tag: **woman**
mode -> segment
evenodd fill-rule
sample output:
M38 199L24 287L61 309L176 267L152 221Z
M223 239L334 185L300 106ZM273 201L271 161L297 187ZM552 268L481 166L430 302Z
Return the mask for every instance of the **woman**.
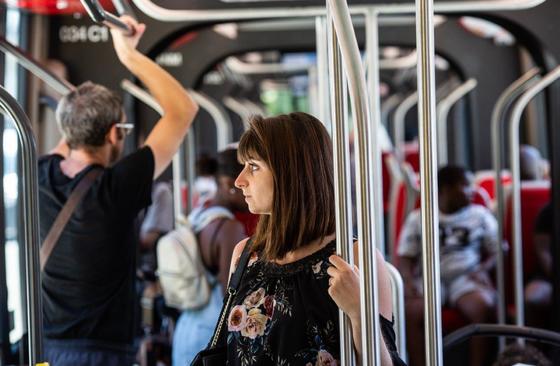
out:
M238 157L245 167L234 183L242 190L251 213L262 215L251 243L251 256L227 319L228 365L337 365L340 358L338 310L342 309L351 318L355 349L359 358L361 354L359 283L358 271L335 254L335 216L331 141L323 125L315 118L304 113L294 113L271 118L254 118L239 142ZM384 340L381 344L382 365L403 364L397 356L391 321L392 311L389 277L382 258L377 254L381 326ZM232 260L231 271L247 243L247 238L236 246Z
M227 286L229 267L235 245L238 241L247 236L244 225L235 218L234 213L239 211L243 212L247 211L247 206L239 189L235 188L234 181L244 167L237 161L237 149L230 149L219 152L216 165L215 180L217 189L215 197L203 206L193 210L189 216L189 222L197 238L203 263L214 286L209 303L201 309L184 311L179 318L174 335L172 357L173 365L182 366L190 364L197 352L207 344L212 334L213 326L219 315L223 299L223 294Z

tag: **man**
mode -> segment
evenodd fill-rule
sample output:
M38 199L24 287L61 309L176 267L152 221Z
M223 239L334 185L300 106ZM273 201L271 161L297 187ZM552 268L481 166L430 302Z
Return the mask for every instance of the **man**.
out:
M118 30L111 30L115 50L122 64L145 84L164 111L163 116L155 126L141 149L118 161L123 149L125 135L131 126L126 123L121 102L114 93L99 85L87 81L62 99L57 110L57 120L64 139L50 155L42 157L39 162L41 238L45 239L55 220L73 190L90 171L97 169L101 171L72 214L47 261L42 274L42 288L46 360L52 365L61 366L102 365L109 366L131 365L134 361L133 353L136 245L133 222L140 210L150 204L153 180L165 170L181 143L198 109L195 103L178 82L156 64L135 49L146 27L127 17L121 19L134 29L134 36L126 36Z
M473 191L472 186L472 174L461 167L447 166L438 171L438 195L440 214L439 221L440 243L440 264L442 304L456 308L463 316L473 323L483 323L492 321L495 316L495 292L488 273L495 266L495 253L497 249L497 222L489 210L482 206L471 203ZM399 268L405 284L405 295L407 299L407 334L409 338L411 365L423 365L423 314L422 283L419 277L421 258L421 228L420 213L418 209L410 214L401 233L398 250L399 260ZM475 339L471 342L470 365L485 365L486 352L484 340Z

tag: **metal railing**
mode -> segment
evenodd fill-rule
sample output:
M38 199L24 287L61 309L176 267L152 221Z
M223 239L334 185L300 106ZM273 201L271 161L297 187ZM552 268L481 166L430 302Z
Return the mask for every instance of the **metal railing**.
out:
M4 38L0 36L0 50L5 53L13 55L21 66L36 76L63 96L75 88L75 86L46 69L24 51L18 47L13 45Z
M520 153L519 130L520 123L524 109L533 98L542 91L560 78L560 66L551 71L521 95L513 107L509 124L509 148L512 177L511 191L512 197L512 235L514 258L514 286L516 313L516 323L519 327L524 325L524 298L523 275L523 260L521 216L521 190Z
M36 145L30 121L18 102L0 85L0 106L2 113L7 115L13 120L21 148L21 161L23 194L22 199L22 217L25 221L23 228L23 243L25 250L25 278L27 302L27 325L29 362L32 366L43 361L42 333L42 308L39 257L40 246L39 229L38 175L38 163Z
M344 0L327 0L328 17L332 16L341 55L348 82L356 133L354 142L356 154L356 182L358 230L360 249L360 289L361 321L362 365L378 365L380 358L380 339L377 281L377 269L375 243L377 231L375 216L373 200L377 198L375 194L374 176L375 172L371 161L374 155L372 144L378 139L372 133L372 121L367 98L368 94L360 53L352 25L347 5ZM377 70L376 66L370 70Z
M398 270L391 264L387 262L387 267L391 282L393 299L393 311L395 322L395 326L396 344L399 355L406 363L408 359L406 344L405 300L403 279Z
M477 81L471 78L460 85L447 96L442 99L437 105L437 120L438 130L437 134L438 148L438 158L440 166L447 165L448 161L448 132L447 134L448 117L449 113L454 105L477 86Z
M257 19L267 19L294 18L322 16L326 15L325 7L297 7L253 8L218 10L172 10L159 6L148 0L133 0L134 4L147 15L155 19L165 22L200 22L205 21L210 22ZM545 0L511 0L507 1L471 1L463 3L459 2L439 2L435 4L435 10L439 13L451 13L481 11L519 10L528 9L542 4ZM364 6L353 6L348 10L353 14L365 14L368 8L374 8L381 14L395 14L402 15L415 13L415 7L412 0L410 4L393 4L389 3Z
M505 127L507 112L515 100L531 85L535 82L541 71L537 68L533 68L511 84L499 97L492 111L491 124L492 154L495 182L496 212L495 210L498 225L497 236L500 244L497 251L496 274L496 278L498 298L498 324L506 324L505 282L504 247L502 243L504 232L505 196L502 181L502 170L504 166L504 147L503 134ZM505 345L504 339L500 339L500 348Z

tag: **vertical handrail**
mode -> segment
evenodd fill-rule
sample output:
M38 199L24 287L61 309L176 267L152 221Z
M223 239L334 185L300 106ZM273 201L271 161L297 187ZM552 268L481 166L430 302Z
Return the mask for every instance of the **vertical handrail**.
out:
M409 111L413 107L418 104L418 100L419 96L417 90L406 97L402 102L396 109L394 114L393 123L393 136L394 142L395 156L400 164L405 161L404 150L405 138L405 130L406 116Z
M505 89L499 97L493 109L491 119L492 159L494 171L495 182L496 214L498 226L497 231L498 242L496 268L496 277L498 297L498 324L506 324L505 280L505 272L503 238L505 202L503 186L501 177L504 164L503 132L505 128L504 124L506 119L507 111L515 100L539 75L540 71L538 68L533 68L527 72ZM500 345L501 350L505 345L505 340L501 337Z
M368 94L361 57L349 12L347 4L344 0L328 0L327 10L332 16L338 39L344 67L349 83L353 114L355 122L355 147L356 165L358 234L360 246L360 293L361 317L362 365L379 365L380 355L380 336L378 302L376 252L374 242L377 229L374 209L377 205L373 201L375 195L374 178L378 178L380 182L382 177L374 177L375 172L372 163L373 150L372 144L378 137L372 135L372 121L367 98Z
M402 101L403 96L397 93L390 96L382 103L381 108L380 115L381 113L381 121L385 126L387 129L389 126L389 116L392 110L394 110Z
M328 34L330 25L324 16L317 16L315 19L316 47L317 86L318 102L318 119L328 126L329 114L329 102L328 90L329 86L328 61L329 56L328 54L330 45L327 44L329 36ZM335 125L337 121L333 119L331 122L330 127L331 131L335 131Z
M520 123L524 109L535 96L560 78L560 65L544 76L544 77L523 93L513 107L509 124L510 162L512 174L512 233L514 257L514 271L516 318L516 325L523 326L525 322L524 315L523 262L521 216L521 191L520 154L519 131Z
M192 90L188 90L195 101L200 107L209 113L215 124L217 135L217 147L219 151L225 149L233 140L231 121L226 111L214 100L202 93Z
M330 17L326 20L327 32L327 54L328 74L330 83L329 87L331 91L331 117L333 152L334 159L336 232L337 240L337 252L346 260L353 264L351 246L353 245L351 224L352 216L352 199L351 195L349 129L347 122L348 113L346 80L342 68L341 56L332 18ZM341 340L341 354L340 358L342 365L351 366L354 360L353 353L351 322L347 315L339 309L339 329Z
M437 124L439 128L437 132L438 150L438 156L439 164L443 166L448 164L448 142L447 135L448 115L454 105L477 86L477 80L472 78L471 78L460 85L444 98L437 104Z
M406 335L405 312L405 304L404 285L402 277L399 271L391 264L387 263L386 265L389 273L392 286L393 304L393 311L395 322L396 340L396 344L399 355L403 361L407 362L408 358L406 344Z
M238 100L230 96L225 96L222 100L223 105L240 117L245 131L249 128L249 118L251 117L251 113L247 109L245 105L244 105Z
M59 77L46 69L19 47L15 46L5 39L4 37L0 36L0 50L5 53L13 55L19 64L27 70L32 73L60 94L65 95L75 88L71 83Z
M366 14L366 60L369 71L368 76L366 81L369 94L369 110L371 114L370 119L372 140L368 142L371 146L369 150L374 180L382 183L382 154L380 144L380 136L381 120L380 111L381 99L379 87L380 83L380 77L379 73L380 67L379 36L379 20L377 11L370 7ZM386 254L384 226L383 219L383 188L382 184L374 184L373 197L373 211L375 223L374 228L375 228L374 235L377 249L384 255Z
M38 163L36 145L30 121L21 107L17 102L4 88L0 86L0 107L14 122L21 148L21 157L23 197L23 218L27 219L24 225L23 240L25 250L26 292L28 303L27 311L28 339L29 347L28 351L30 364L34 365L42 361L43 354L42 341L42 307L39 256L40 245L39 228L38 175Z
M442 365L442 333L441 322L439 250L439 213L437 185L437 169L435 103L435 58L433 16L434 17L433 0L416 0L416 46L418 53L418 90L419 94L418 113L420 154L421 200L422 250L425 320L426 364L432 366Z

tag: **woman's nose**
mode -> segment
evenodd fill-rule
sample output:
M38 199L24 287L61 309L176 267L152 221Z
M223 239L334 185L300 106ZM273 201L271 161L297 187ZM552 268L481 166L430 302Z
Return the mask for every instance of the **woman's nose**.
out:
M234 182L235 187L239 189L243 189L241 188L245 186L245 181L243 178L243 170L239 175Z

